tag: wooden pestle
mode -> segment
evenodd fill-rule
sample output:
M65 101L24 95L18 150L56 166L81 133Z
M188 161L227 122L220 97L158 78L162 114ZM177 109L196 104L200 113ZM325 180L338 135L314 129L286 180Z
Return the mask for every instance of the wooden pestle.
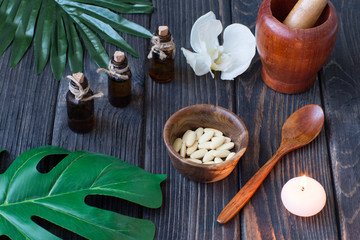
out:
M292 28L304 29L313 27L324 9L328 2L328 0L299 0L290 12L286 18L283 23L288 26Z

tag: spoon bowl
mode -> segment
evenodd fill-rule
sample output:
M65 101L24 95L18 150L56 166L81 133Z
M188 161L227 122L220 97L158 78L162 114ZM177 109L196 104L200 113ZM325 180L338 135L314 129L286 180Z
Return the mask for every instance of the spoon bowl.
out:
M324 114L322 109L319 105L312 104L301 108L291 115L285 122L282 128L282 144L287 144L290 151L308 144L315 139L320 132L322 128L324 121ZM295 148L290 148L290 145L294 147Z
M319 106L314 104L310 104L299 109L290 116L285 122L282 128L282 138L280 146L276 152L241 189L227 205L219 215L217 221L222 224L226 223L234 217L250 199L278 161L287 153L293 150L304 146L308 144L317 137L321 130L324 122L324 114L322 108Z

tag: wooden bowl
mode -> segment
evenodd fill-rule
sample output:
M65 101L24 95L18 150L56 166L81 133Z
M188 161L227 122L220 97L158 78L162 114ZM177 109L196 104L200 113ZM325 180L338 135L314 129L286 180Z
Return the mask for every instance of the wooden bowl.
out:
M296 29L288 27L282 23L292 8L296 4L297 0L264 0L260 7L257 18L256 25L256 37L257 47L262 64L261 74L264 82L270 87L278 92L290 94L303 92L312 87L316 79L317 73L327 60L332 52L336 39L338 24L338 19L336 11L333 5L329 2L323 11L317 22L313 28L303 29Z
M247 128L241 119L234 113L224 108L212 105L204 104L199 104L186 107L173 114L167 121L164 127L163 136L166 147L173 165L182 175L192 180L205 183L214 182L221 180L228 176L233 170L237 164L240 158L244 153L247 147L249 141ZM172 145L176 138L182 137L185 132L190 129L194 130L199 127L206 127L218 129L225 134L223 135L231 138L235 145L234 149L230 150L236 152L235 156L230 160L210 165L194 163L180 156L180 154L175 151Z

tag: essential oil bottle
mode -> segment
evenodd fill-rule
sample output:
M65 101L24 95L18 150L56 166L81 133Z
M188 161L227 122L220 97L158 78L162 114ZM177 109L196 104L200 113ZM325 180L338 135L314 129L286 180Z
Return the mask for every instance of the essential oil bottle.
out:
M131 98L131 79L132 75L131 71L129 67L128 60L123 52L119 51L116 51L113 57L110 62L109 66L108 81L108 97L109 101L113 106L122 108L127 106L130 102Z
M153 37L151 43L151 50L148 56L149 62L149 74L151 78L155 81L159 83L163 83L170 82L174 77L174 68L175 46L171 35L168 26L159 26L157 33Z
M88 81L85 77L83 73L77 73L67 77L71 80L69 84L69 90L66 95L66 99L68 118L68 125L70 129L74 132L79 133L87 133L91 131L95 125L94 108L94 104L93 93L91 89Z

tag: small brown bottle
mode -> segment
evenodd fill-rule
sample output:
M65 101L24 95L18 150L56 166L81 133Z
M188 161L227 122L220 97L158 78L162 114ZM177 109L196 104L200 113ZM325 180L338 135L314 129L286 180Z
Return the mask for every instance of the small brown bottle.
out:
M73 131L77 133L85 133L89 132L93 129L95 125L94 108L94 99L92 98L93 94L92 90L90 90L90 86L88 81L85 77L83 73L77 73L67 77L72 80L69 84L69 90L67 93L66 98L68 118L68 122L69 128Z
M109 65L108 80L108 97L109 101L113 106L118 107L126 107L130 103L131 97L131 80L132 74L128 64L128 61L124 53L120 51L115 51L114 56Z
M148 56L149 60L149 74L152 79L157 82L162 83L170 82L174 77L174 68L175 46L172 37L169 31L168 26L159 26L157 33L153 38L151 44L151 50Z

